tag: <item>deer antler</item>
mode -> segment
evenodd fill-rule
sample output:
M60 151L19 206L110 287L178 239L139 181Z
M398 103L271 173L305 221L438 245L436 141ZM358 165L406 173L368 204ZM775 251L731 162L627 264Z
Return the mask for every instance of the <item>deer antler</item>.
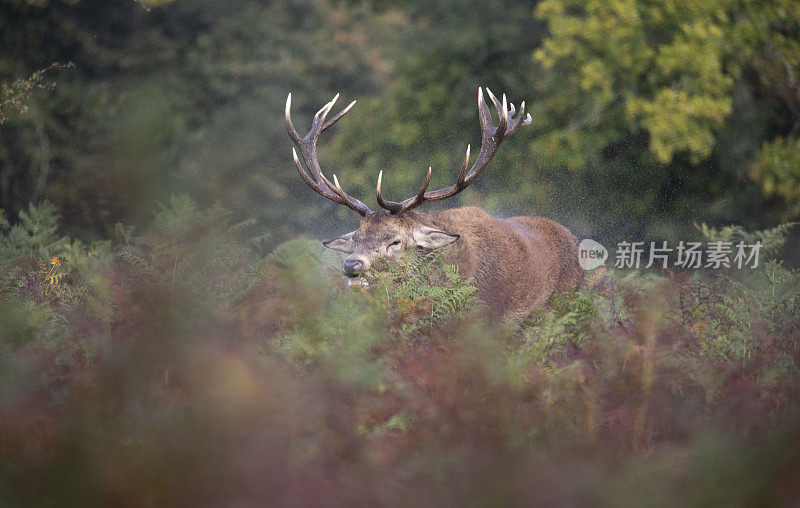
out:
M363 216L372 212L363 202L350 196L343 191L334 173L332 184L322 172L318 161L316 144L320 134L339 120L354 106L356 101L352 102L343 110L332 118L326 121L327 116L340 95L338 94L315 114L312 126L308 133L302 138L298 134L292 123L290 112L291 104L291 92L287 98L285 112L285 120L287 132L299 151L309 171L304 169L298 158L296 148L292 149L293 159L299 174L303 181L321 195L335 202L349 207Z
M379 205L393 214L402 214L425 203L445 199L458 193L473 183L487 167L503 140L512 134L522 125L527 125L531 123L530 115L525 116L525 102L521 104L519 114L515 117L515 108L513 104L508 107L505 93L502 97L502 102L497 99L487 87L486 92L498 112L499 122L497 128L493 125L490 111L484 100L482 89L478 87L478 103L479 117L482 133L481 147L475 163L467 170L470 157L470 146L467 147L465 159L458 176L456 183L448 187L428 192L426 190L431 178L431 168L429 167L426 177L417 195L400 202L384 200L381 194L382 170L379 174L377 185L377 200Z

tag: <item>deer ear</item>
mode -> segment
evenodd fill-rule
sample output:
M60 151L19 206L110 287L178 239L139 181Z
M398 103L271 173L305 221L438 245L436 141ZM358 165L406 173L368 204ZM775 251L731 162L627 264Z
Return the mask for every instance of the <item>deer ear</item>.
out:
M456 241L461 236L446 233L431 227L425 226L416 226L412 233L413 238L419 248L434 249L447 245Z
M357 231L353 231L338 238L327 242L322 242L325 247L335 250L343 252L348 254L352 254L355 249L355 244L353 240L353 237L356 232Z

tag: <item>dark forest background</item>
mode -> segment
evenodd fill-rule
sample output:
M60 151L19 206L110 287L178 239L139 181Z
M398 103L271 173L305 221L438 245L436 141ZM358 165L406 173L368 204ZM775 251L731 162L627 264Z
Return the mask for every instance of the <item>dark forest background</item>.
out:
M433 166L433 185L444 186L454 178L466 145L479 139L475 91L480 84L528 104L534 122L508 142L480 183L446 205L479 204L498 215L546 215L571 227L580 236L609 241L624 239L673 239L686 234L693 222L761 228L797 218L800 213L800 83L797 14L793 2L622 2L603 5L580 1L484 1L406 2L399 6L384 2L266 1L251 0L174 2L5 0L0 11L0 81L9 85L57 62L72 67L47 71L40 80L48 89L32 92L23 115L5 105L0 144L0 205L10 217L30 202L51 201L63 215L62 229L84 238L106 238L117 222L144 224L171 193L187 192L204 207L220 203L241 218L257 218L274 245L300 232L326 236L352 229L353 217L308 190L295 174L281 114L287 93L293 93L296 122L307 127L313 113L339 91L343 102L359 101L352 113L321 141L323 165L355 195L372 203L378 170L385 170L388 195L410 196L429 165Z

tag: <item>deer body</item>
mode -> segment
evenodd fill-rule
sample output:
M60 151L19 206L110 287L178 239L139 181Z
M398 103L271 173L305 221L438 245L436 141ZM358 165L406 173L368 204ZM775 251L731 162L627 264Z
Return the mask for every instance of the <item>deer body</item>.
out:
M480 299L495 317L520 318L547 304L554 293L573 289L581 283L583 274L578 262L578 241L566 228L547 219L531 217L493 218L480 208L468 207L427 214L412 211L424 203L445 199L456 194L473 183L487 167L503 140L531 121L522 102L518 116L512 103L509 108L504 94L501 102L487 89L488 94L497 112L499 122L496 127L479 88L478 108L482 134L480 152L471 168L469 145L455 185L428 192L431 175L430 167L418 194L400 202L385 200L381 193L382 170L378 175L377 200L383 211L372 211L362 202L343 191L335 174L332 182L323 174L317 156L316 144L321 132L334 124L352 108L353 103L332 118L326 119L337 98L324 106L315 116L311 130L302 139L293 126L290 115L291 93L286 100L286 130L300 152L308 170L303 167L294 148L293 157L299 175L311 188L328 199L352 209L362 216L359 229L323 244L328 247L348 254L343 264L343 274L353 278L370 269L381 258L393 258L408 250L442 249L446 261L458 266L462 276L473 278Z
M546 306L554 293L568 291L577 287L583 279L583 271L577 262L578 241L566 228L547 219L535 217L514 217L507 219L491 218L482 208L466 207L445 211L431 216L431 222L449 232L460 235L459 240L441 249L445 252L445 261L459 266L459 273L466 278L472 277L478 290L478 297L495 317L524 318L536 308Z
M383 212L372 212L362 219L359 229L324 245L349 254L344 263L346 275L353 277L372 268L379 258L391 258L410 249L441 249L445 262L459 266L460 276L472 279L478 290L478 297L485 305L491 315L498 318L523 318L536 308L546 306L553 293L568 291L578 286L584 277L577 258L578 241L566 228L547 219L533 217L493 218L478 207L465 207L428 214L412 212L398 216Z

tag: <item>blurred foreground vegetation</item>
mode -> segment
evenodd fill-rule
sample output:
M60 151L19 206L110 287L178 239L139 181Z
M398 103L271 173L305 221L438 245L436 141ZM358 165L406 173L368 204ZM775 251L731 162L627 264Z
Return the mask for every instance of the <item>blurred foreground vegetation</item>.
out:
M442 2L205 0L0 0L0 505L254 505L503 505L710 506L795 505L800 497L800 350L800 278L795 220L800 214L800 4L789 0L720 1L448 0ZM355 195L369 201L380 169L390 196L410 195L430 164L435 188L451 183L466 144L479 139L474 92L479 84L526 102L535 122L506 143L482 179L447 205L480 204L495 215L545 215L599 241L760 240L764 248L758 269L651 273L598 270L587 275L587 286L516 324L487 321L471 284L434 254L390 263L388 272L371 274L369 291L344 286L339 255L302 236L332 238L355 227L353 215L311 192L294 173L281 114L290 90L300 126L337 92L359 104L321 143L323 165Z
M617 506L790 505L797 501L800 469L799 354L800 274L770 260L755 270L661 276L596 270L581 291L556 298L549 310L537 311L523 324L492 324L484 319L472 287L434 255L393 262L388 272L370 276L371 290L345 287L339 273L340 256L306 239L283 243L265 258L258 255L250 223L234 223L223 208L203 210L187 196L176 196L141 233L120 224L116 241L87 244L58 235L52 206L31 207L0 237L0 337L0 496L7 504L244 505L384 505L583 504ZM773 255L787 231L781 228L760 235ZM706 234L728 236L734 232L706 230Z

